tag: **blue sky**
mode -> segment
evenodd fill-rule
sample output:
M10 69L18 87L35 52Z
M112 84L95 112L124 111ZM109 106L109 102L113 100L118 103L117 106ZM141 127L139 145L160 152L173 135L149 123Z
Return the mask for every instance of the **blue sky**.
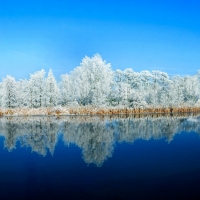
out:
M106 61L112 64L112 69L119 69L132 68L136 71L147 70L161 70L170 74L193 75L200 69L200 1L178 1L174 0L158 1L141 0L141 1L102 0L100 1L90 0L42 1L35 0L33 1L18 1L20 0L6 1L0 0L0 66L1 78L9 74L19 79L29 78L29 74L34 72L43 68L47 71L51 68L58 80L60 75L69 72L79 64L85 55L91 56L96 53L101 54Z

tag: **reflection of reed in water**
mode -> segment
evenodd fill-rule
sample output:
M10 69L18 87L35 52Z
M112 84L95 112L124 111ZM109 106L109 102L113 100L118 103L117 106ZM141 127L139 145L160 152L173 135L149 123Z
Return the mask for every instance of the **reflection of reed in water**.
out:
M166 138L168 142L172 141L175 134L185 131L190 132L191 130L200 134L199 116L150 116L146 115L146 116L133 117L121 116L112 118L108 117L99 117L73 116L57 118L51 117L31 117L23 118L19 117L7 118L0 118L0 134L5 137L4 146L10 151L14 149L18 140L22 147L30 147L32 151L45 156L48 151L53 155L55 147L57 143L58 134L62 133L64 143L67 145L74 144L82 149L83 158L86 163L94 163L98 166L101 166L108 157L111 157L114 149L114 144L117 142L130 142L132 143L136 140L141 139L145 140Z

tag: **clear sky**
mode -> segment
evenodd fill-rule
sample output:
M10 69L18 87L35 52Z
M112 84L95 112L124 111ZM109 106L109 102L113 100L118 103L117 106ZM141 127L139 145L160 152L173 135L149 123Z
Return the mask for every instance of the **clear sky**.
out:
M60 75L69 72L79 64L85 55L91 56L98 52L107 62L111 63L113 69L119 69L132 68L136 71L158 69L166 72L170 74L193 75L200 69L200 1L168 0L159 0L155 1L145 0L130 1L122 0L65 0L60 1L44 0L12 0L0 0L0 66L1 78L9 74L17 78L29 78L29 74L37 70L45 69L47 71L51 68L58 80Z

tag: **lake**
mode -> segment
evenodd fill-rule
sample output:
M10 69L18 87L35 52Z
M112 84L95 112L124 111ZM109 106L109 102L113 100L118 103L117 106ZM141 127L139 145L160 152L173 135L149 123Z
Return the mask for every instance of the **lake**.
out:
M183 116L163 116L159 115L129 116L82 116L42 117L38 116L32 117L0 117L0 199L37 199L41 198L52 199L170 199L200 199L200 116L191 114Z

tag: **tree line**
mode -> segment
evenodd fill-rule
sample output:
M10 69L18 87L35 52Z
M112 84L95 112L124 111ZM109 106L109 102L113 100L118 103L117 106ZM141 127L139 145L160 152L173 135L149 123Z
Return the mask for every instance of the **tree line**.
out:
M57 82L51 69L46 76L45 70L41 70L31 74L29 80L23 79L16 82L15 78L8 75L0 82L0 106L6 108L16 108L24 107L31 108L63 106L83 106L90 105L108 107L106 106L115 107L141 108L150 107L171 107L192 106L196 106L200 105L200 70L193 76L170 76L166 73L158 70L149 71L145 70L140 72L136 72L130 68L123 70L111 70L111 64L106 62L99 54L95 54L92 58L85 56L79 66L69 73L61 75L61 81Z

